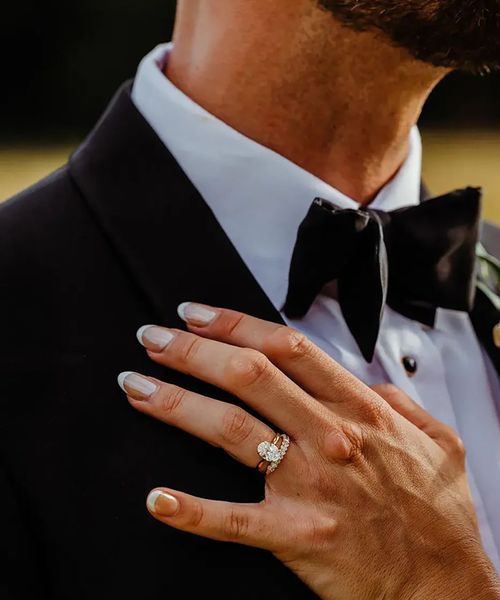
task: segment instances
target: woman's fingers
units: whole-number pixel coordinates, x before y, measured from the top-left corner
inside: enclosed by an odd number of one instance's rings
[[[326,377],[331,378],[332,371],[340,371],[341,367],[337,364],[325,353],[311,342],[301,333],[291,328],[264,320],[236,311],[211,307],[194,303],[184,303],[179,308],[179,314],[186,322],[191,331],[205,337],[218,340],[235,346],[252,348],[263,353],[282,371],[313,396],[318,396],[318,392],[324,391],[324,381]]]
[[[241,504],[203,499],[165,488],[157,488],[148,494],[147,505],[148,509],[153,516],[165,524],[184,531],[215,540],[237,543],[274,551],[278,550],[278,546],[283,543],[283,538],[286,532],[286,526],[280,525],[276,515],[264,503],[258,504]]]
[[[425,433],[439,445],[448,451],[452,450],[460,453],[464,453],[464,447],[462,442],[457,433],[451,428],[432,416],[400,389],[392,384],[379,384],[371,387],[378,394],[397,412]]]
[[[288,327],[256,318],[239,312],[192,303],[184,303],[179,308],[179,313],[186,322],[191,331],[206,338],[215,339],[235,346],[252,348],[264,354],[276,366],[304,390],[317,399],[332,406],[348,402],[348,411],[357,413],[362,418],[365,409],[382,411],[378,397],[366,386],[298,331]]]
[[[154,326],[145,326],[138,333],[139,340],[148,350],[149,357],[160,364],[195,377],[227,391],[238,397],[285,432],[294,437],[305,428],[314,428],[315,419],[325,412],[324,408],[284,374],[263,354],[253,349],[236,347],[228,344],[201,337],[193,333]]]
[[[120,386],[127,394],[129,401],[133,407],[168,424],[179,428],[215,446],[222,448],[232,456],[247,466],[256,467],[261,460],[257,452],[257,445],[263,441],[272,441],[275,435],[272,429],[239,407],[203,396],[176,386],[137,374],[124,372],[119,377]]]

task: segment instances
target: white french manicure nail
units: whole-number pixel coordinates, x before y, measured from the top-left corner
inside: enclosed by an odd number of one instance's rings
[[[137,332],[137,339],[143,346],[151,350],[158,351],[162,350],[171,342],[174,337],[174,334],[166,328],[160,327],[153,325],[143,325]]]
[[[203,305],[190,302],[184,302],[178,306],[178,315],[185,321],[195,323],[193,324],[205,325],[209,324],[217,316],[218,312]]]
[[[118,383],[121,389],[130,396],[134,396],[149,397],[156,391],[158,386],[146,378],[133,372],[121,372],[118,377]]]
[[[147,502],[148,509],[155,513],[155,506],[157,498],[163,493],[159,490],[154,490],[148,495]]]
[[[148,495],[147,504],[149,510],[163,516],[172,516],[178,511],[179,505],[178,500],[171,495],[159,490],[154,490]],[[157,500],[160,499],[160,501],[157,506]]]

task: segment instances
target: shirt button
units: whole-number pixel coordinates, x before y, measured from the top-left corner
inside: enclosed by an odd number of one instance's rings
[[[411,356],[404,356],[402,359],[402,364],[408,376],[411,377],[416,374],[417,370],[418,370],[418,366],[417,362],[415,358]]]

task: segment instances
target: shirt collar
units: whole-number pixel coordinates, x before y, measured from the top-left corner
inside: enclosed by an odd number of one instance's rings
[[[133,87],[132,98],[136,106],[177,161],[204,199],[244,261],[276,308],[281,309],[285,301],[288,284],[288,271],[298,229],[314,198],[319,196],[344,208],[358,208],[359,204],[336,189],[279,154],[247,137],[208,112],[177,88],[164,74],[164,67],[173,43],[157,46],[140,64]],[[410,135],[408,156],[396,175],[377,195],[370,207],[387,211],[418,203],[420,197],[421,173],[421,142],[418,129],[413,126]]]

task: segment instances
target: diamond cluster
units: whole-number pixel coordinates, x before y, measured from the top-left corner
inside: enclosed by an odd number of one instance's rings
[[[275,443],[266,441],[259,444],[257,450],[260,457],[269,463],[266,473],[268,474],[274,472],[284,457],[290,445],[290,440],[288,436],[284,434],[280,434],[281,442],[279,448]]]

